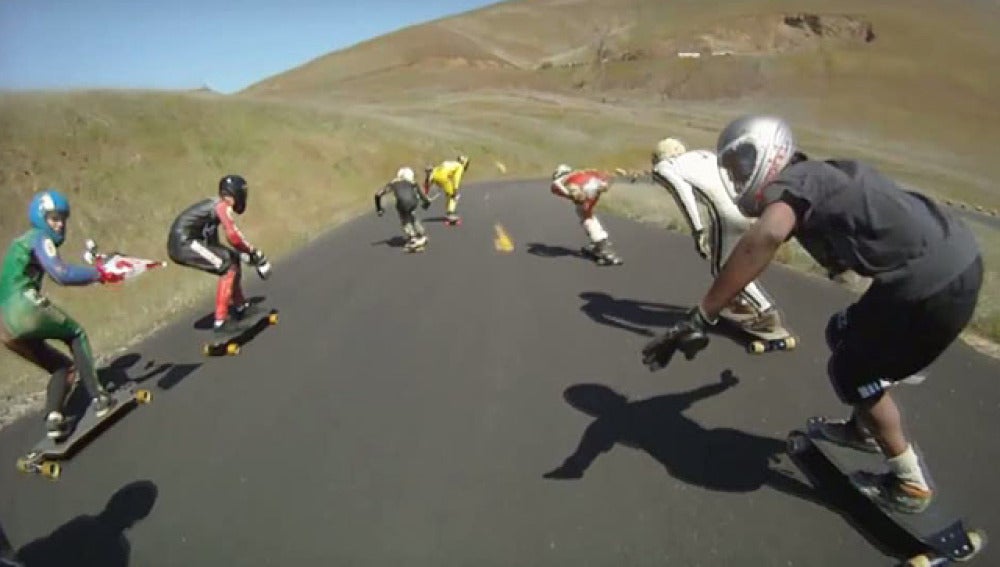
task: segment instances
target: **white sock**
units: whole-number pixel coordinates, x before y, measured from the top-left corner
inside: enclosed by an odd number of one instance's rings
[[[895,457],[887,459],[888,465],[892,473],[905,483],[913,485],[927,491],[931,490],[926,480],[917,455],[913,449],[912,445],[908,445],[906,451]]]

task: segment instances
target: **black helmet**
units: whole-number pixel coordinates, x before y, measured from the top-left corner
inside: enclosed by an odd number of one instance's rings
[[[227,175],[220,180],[219,185],[219,196],[231,196],[235,202],[233,207],[236,213],[241,214],[244,212],[247,200],[247,182],[241,175]]]

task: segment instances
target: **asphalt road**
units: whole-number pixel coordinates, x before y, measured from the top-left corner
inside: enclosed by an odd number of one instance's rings
[[[57,483],[16,472],[14,463],[43,433],[40,418],[23,419],[0,434],[0,524],[29,565],[50,565],[43,558],[69,558],[72,565],[194,566],[243,565],[573,565],[785,566],[789,565],[890,565],[900,542],[835,485],[816,491],[784,454],[785,435],[813,415],[844,415],[825,377],[826,350],[821,333],[828,317],[852,298],[833,284],[773,267],[763,278],[802,341],[796,351],[755,356],[721,335],[693,362],[678,356],[666,370],[651,374],[640,363],[639,349],[676,308],[693,304],[709,281],[707,264],[698,258],[688,237],[610,217],[604,219],[626,264],[602,268],[574,255],[585,239],[569,204],[548,194],[545,183],[500,183],[469,187],[459,205],[466,224],[455,229],[430,220],[430,246],[424,254],[407,255],[390,242],[400,231],[392,209],[381,220],[373,214],[344,225],[277,265],[269,282],[249,275],[249,291],[281,310],[281,323],[257,336],[238,357],[206,359],[199,352],[205,332],[194,328],[209,302],[122,356],[104,376],[129,376],[154,390],[154,402],[127,415],[66,464]],[[996,465],[1000,460],[1000,364],[956,343],[932,368],[924,385],[897,389],[911,432],[928,458],[941,495],[987,531],[1000,535]],[[514,244],[512,253],[496,249],[497,223]],[[1000,553],[989,547],[977,565],[1000,563]],[[428,214],[441,215],[442,199]]]

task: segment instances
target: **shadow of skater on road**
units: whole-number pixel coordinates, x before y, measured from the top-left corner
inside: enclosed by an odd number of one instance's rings
[[[580,384],[569,387],[563,395],[571,406],[596,418],[586,429],[576,449],[560,466],[544,475],[547,479],[579,479],[599,456],[619,444],[644,451],[663,465],[669,474],[687,483],[717,491],[734,492],[752,492],[765,485],[816,502],[813,489],[806,484],[771,467],[785,451],[785,441],[725,428],[707,429],[682,414],[697,402],[724,392],[739,383],[739,379],[728,370],[723,372],[719,381],[685,392],[657,396],[643,400],[633,401],[601,384]]]
[[[98,370],[99,380],[107,387],[117,388],[129,382],[141,384],[154,377],[161,375],[156,384],[162,389],[168,389],[177,383],[200,366],[202,364],[191,364],[157,363],[152,360],[147,361],[140,375],[133,377],[127,371],[142,359],[142,355],[135,353],[130,353],[117,358],[108,365]],[[88,399],[85,403],[89,403]]]
[[[582,292],[578,296],[586,302],[579,308],[592,320],[601,324],[629,331],[644,336],[652,337],[657,334],[652,328],[664,329],[685,316],[691,306],[685,307],[662,303],[619,298],[617,299],[604,292]],[[745,346],[750,337],[745,335],[732,324],[720,319],[719,324],[709,328],[708,332],[714,336],[723,337],[741,346]]]
[[[406,244],[407,240],[406,238],[402,236],[397,235],[392,237],[371,243],[372,246],[380,245],[384,245],[395,248],[402,248]]]
[[[821,486],[820,491],[781,468],[782,456],[787,454],[785,440],[755,435],[730,428],[708,429],[682,414],[698,402],[722,393],[738,384],[739,380],[730,370],[725,370],[718,381],[684,392],[661,395],[634,402],[602,384],[577,384],[565,389],[564,398],[574,408],[596,419],[587,427],[576,449],[560,466],[542,476],[548,479],[563,480],[580,479],[595,460],[619,444],[645,452],[662,464],[670,475],[689,484],[720,492],[753,492],[765,486],[822,507],[841,516],[875,547],[888,555],[897,555],[900,549],[912,554],[913,546],[907,547],[906,535],[883,516],[839,474],[828,471],[807,475],[810,481]],[[802,464],[791,460],[790,464],[801,468]]]
[[[527,243],[527,253],[544,258],[573,257],[589,260],[581,253],[579,249],[572,249],[562,246],[555,245],[555,246],[537,242]]]
[[[70,565],[112,567],[124,567],[129,564],[131,548],[125,532],[150,514],[158,494],[158,488],[150,481],[135,481],[119,489],[109,500],[103,511],[96,515],[81,515],[60,527],[51,534],[24,546],[17,552],[17,559],[27,567],[42,567]]]
[[[585,302],[580,308],[589,318],[598,323],[632,332],[640,335],[652,337],[655,333],[646,327],[666,327],[681,317],[686,312],[683,308],[661,303],[640,301],[628,299],[617,299],[604,292],[583,292],[578,295]]]

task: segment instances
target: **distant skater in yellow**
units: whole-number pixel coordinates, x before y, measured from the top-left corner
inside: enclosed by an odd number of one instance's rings
[[[425,167],[424,194],[428,194],[432,184],[437,186],[446,195],[446,224],[450,226],[461,225],[461,218],[456,214],[457,204],[460,194],[460,188],[462,177],[469,165],[469,158],[465,155],[459,155],[456,160],[447,160],[434,167]]]

